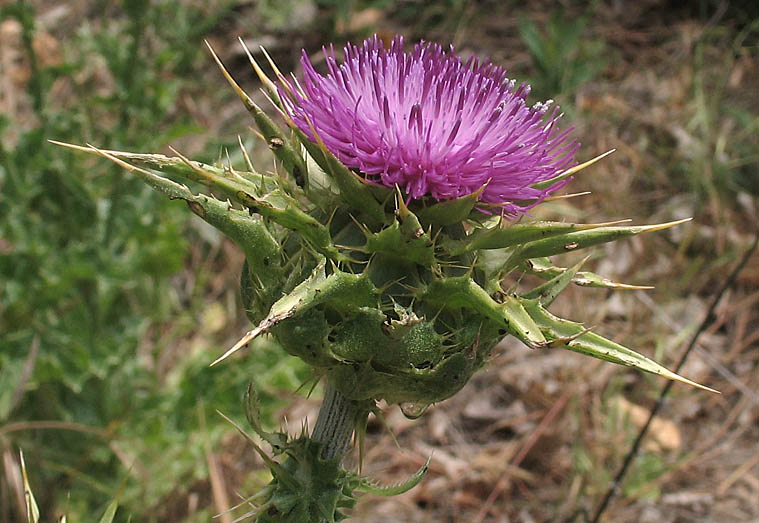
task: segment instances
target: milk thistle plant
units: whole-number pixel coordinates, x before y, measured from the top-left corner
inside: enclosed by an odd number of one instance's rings
[[[485,362],[496,344],[510,334],[534,350],[567,349],[704,388],[673,373],[648,358],[548,311],[552,302],[569,284],[620,289],[638,289],[580,269],[583,261],[567,269],[552,264],[551,256],[677,225],[685,220],[655,225],[629,226],[616,222],[585,224],[529,220],[528,211],[570,182],[573,175],[606,155],[579,164],[573,159],[580,145],[571,136],[572,127],[561,130],[559,109],[551,109],[551,101],[528,105],[529,86],[507,78],[505,69],[476,57],[465,61],[437,44],[419,43],[408,53],[400,36],[387,46],[375,36],[359,46],[347,45],[341,62],[331,48],[325,51],[327,76],[317,73],[304,50],[301,81],[285,78],[264,52],[276,76],[272,81],[245,48],[265,91],[287,127],[281,128],[237,85],[214,54],[221,70],[256,122],[258,131],[278,160],[278,173],[256,172],[243,147],[244,167],[205,165],[183,157],[98,150],[94,147],[69,146],[111,159],[172,199],[185,200],[191,211],[232,238],[246,254],[240,282],[243,303],[254,328],[213,364],[219,363],[261,334],[271,334],[288,353],[303,359],[326,384],[324,402],[312,432],[296,438],[264,431],[260,423],[254,387],[247,394],[247,417],[254,431],[271,446],[271,456],[249,437],[274,477],[264,490],[249,500],[256,508],[245,515],[263,521],[338,521],[361,492],[392,496],[415,486],[423,477],[426,467],[405,482],[385,488],[341,467],[355,433],[360,450],[367,418],[379,400],[398,405],[409,418],[421,415],[428,406],[456,394]],[[523,293],[501,283],[512,275],[533,274],[545,282]],[[178,180],[212,189],[214,193],[196,193]]]

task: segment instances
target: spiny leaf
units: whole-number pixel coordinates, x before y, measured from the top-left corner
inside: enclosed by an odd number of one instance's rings
[[[260,297],[260,303],[267,308],[276,299],[279,289],[277,285],[281,278],[281,267],[277,261],[281,254],[281,248],[278,242],[271,234],[259,216],[251,216],[248,211],[233,208],[229,202],[223,202],[204,194],[195,195],[185,186],[163,177],[153,172],[130,164],[106,151],[99,150],[95,148],[85,148],[88,153],[96,154],[112,161],[134,174],[150,186],[172,199],[181,199],[185,201],[192,212],[230,237],[245,253],[250,270],[269,283]],[[78,145],[75,149],[81,149]]]
[[[252,437],[240,427],[237,423],[220,411],[216,410],[217,413],[229,423],[247,440],[262,459],[277,480],[285,484],[289,488],[297,491],[300,487],[296,479],[281,465],[268,456]]]
[[[579,271],[571,281],[578,286],[583,286],[624,290],[649,290],[654,288],[653,286],[635,285],[616,282],[597,274],[587,271]],[[549,279],[556,278],[568,270],[564,267],[554,266],[547,257],[540,257],[527,260],[522,264],[523,270],[544,279]]]
[[[294,180],[298,186],[303,187],[306,183],[308,174],[306,165],[303,159],[280,129],[236,82],[226,69],[208,42],[206,41],[207,46],[223,75],[242,101],[248,111],[253,117],[266,142],[275,155],[282,163],[286,171],[292,175]]]
[[[231,177],[233,176],[220,175],[204,168],[200,165],[190,160],[173,148],[174,147],[168,147],[190,170],[193,175],[188,175],[188,177],[210,188],[217,189],[230,196],[234,196],[240,192],[256,194],[260,192],[261,185],[252,183],[245,179],[239,176]]]
[[[277,89],[276,84],[267,76],[253,57],[252,54],[242,38],[238,36],[238,39],[244,50],[248,58],[250,63],[267,92],[270,97],[281,107],[281,103]]]
[[[404,234],[401,230],[401,224],[396,221],[391,225],[384,228],[377,233],[368,232],[365,246],[361,249],[369,253],[375,253],[382,252],[395,255],[427,267],[435,266],[434,245],[428,233],[424,232],[418,236]]]
[[[210,364],[213,366],[227,358],[261,334],[269,331],[281,322],[287,319],[303,313],[318,305],[327,302],[338,311],[343,311],[359,307],[372,307],[376,309],[378,305],[376,298],[378,291],[367,277],[348,273],[337,270],[330,275],[326,277],[324,260],[314,270],[310,276],[272,306],[268,315],[257,327],[247,333],[230,349]]]
[[[366,237],[366,243],[362,250],[369,253],[383,252],[397,256],[430,268],[436,264],[434,254],[434,244],[428,232],[424,231],[416,215],[407,208],[398,189],[397,202],[397,219],[389,226],[374,234],[365,227],[361,227]]]
[[[134,166],[142,166],[164,173],[208,186],[213,186],[212,179],[229,177],[238,182],[246,183],[249,189],[259,194],[264,194],[277,189],[277,181],[274,177],[258,173],[252,170],[248,171],[226,171],[217,167],[206,164],[177,157],[170,157],[160,154],[143,154],[124,151],[106,150],[70,144],[49,139],[50,143],[90,154],[94,154],[104,157],[110,156],[129,162]],[[211,173],[215,178],[199,175],[199,171]],[[124,164],[119,164],[126,168]]]
[[[548,307],[573,279],[582,265],[588,260],[589,256],[583,259],[576,265],[556,276],[544,284],[537,287],[522,295],[523,298],[532,299],[538,299],[542,306]]]
[[[483,289],[467,276],[436,279],[427,288],[422,297],[424,301],[439,306],[451,308],[466,308],[474,310],[495,322],[504,325],[509,332],[530,347],[535,348],[540,348],[544,346],[546,341],[539,328],[526,312],[517,298],[513,296],[506,296],[500,293],[499,298],[500,303],[496,301]]]
[[[586,168],[616,151],[612,149],[590,160],[566,170],[553,178],[539,182],[531,186],[537,189],[544,189],[549,187],[560,181],[565,179]]]
[[[330,177],[316,161],[307,151],[306,147],[301,144],[301,151],[305,160],[309,174],[308,184],[308,193],[309,197],[314,203],[318,204],[324,209],[335,209],[339,204],[339,191],[334,185]]]
[[[236,194],[236,198],[252,212],[260,214],[289,229],[297,231],[302,237],[310,242],[315,249],[333,261],[342,262],[347,260],[344,255],[340,253],[332,243],[330,234],[326,227],[316,219],[302,210],[297,201],[280,192],[273,192],[260,198],[255,197],[247,193],[241,192]]]
[[[356,490],[378,496],[389,497],[399,495],[408,491],[418,485],[425,476],[429,468],[431,456],[423,466],[419,469],[407,480],[394,485],[383,486],[375,483],[365,478],[361,478],[358,488]]]
[[[582,249],[599,244],[609,242],[644,233],[662,230],[690,221],[690,218],[661,224],[640,226],[618,227],[605,227],[569,233],[530,242],[519,247],[514,254],[508,260],[502,270],[505,274],[516,267],[524,260],[555,255],[563,253]]]
[[[133,173],[144,182],[156,190],[162,193],[172,199],[192,199],[194,196],[187,186],[178,183],[158,175],[145,169],[140,168],[130,164],[108,152],[91,146],[85,147],[50,140],[53,144],[97,155],[112,161],[128,171]]]
[[[214,175],[210,173],[194,167],[199,174],[209,180],[211,184],[234,198],[252,212],[262,215],[289,229],[297,231],[305,239],[312,243],[317,250],[329,258],[336,261],[346,261],[332,244],[329,232],[325,226],[304,211],[298,201],[282,191],[274,190],[267,194],[259,196],[247,191],[245,186]],[[190,166],[190,161],[174,150],[174,152]]]
[[[580,324],[556,317],[542,307],[537,300],[522,299],[520,299],[526,310],[543,331],[548,339],[569,338],[574,338],[573,341],[567,342],[563,347],[576,352],[622,365],[629,366],[673,380],[678,381],[712,392],[716,391],[680,376],[672,372],[650,359],[628,348],[594,333],[588,331]]]
[[[573,279],[573,283],[579,286],[606,288],[625,290],[650,290],[655,288],[653,286],[641,285],[635,285],[615,282],[592,272],[583,271],[578,273]]]
[[[539,328],[530,316],[525,310],[520,301],[515,296],[509,295],[504,298],[502,308],[509,328],[509,332],[531,348],[541,348],[547,343]]]
[[[276,189],[261,196],[257,196],[257,191],[248,183],[218,175],[192,162],[177,152],[179,158],[192,170],[205,185],[218,189],[248,208],[252,212],[258,213],[287,228],[297,231],[320,252],[331,259],[340,262],[345,261],[343,257],[332,244],[330,235],[325,226],[302,210],[297,200]],[[83,150],[109,159],[133,173],[154,188],[174,199],[183,199],[189,202],[197,202],[196,198],[187,187],[162,177],[154,173],[130,164],[106,151],[90,146],[86,148],[58,142],[54,143],[79,150]],[[191,205],[191,209],[205,219],[203,215],[197,211],[201,210]],[[209,201],[219,201],[207,196]]]
[[[259,46],[259,48],[266,59],[269,65],[274,72],[276,77],[280,80],[280,84],[284,86],[286,90],[289,88],[286,79],[279,69],[267,51],[263,46]],[[249,57],[250,59],[250,53],[248,53]]]
[[[254,432],[265,441],[271,445],[275,452],[279,451],[287,442],[287,435],[282,433],[272,433],[264,431],[260,419],[261,415],[260,410],[260,404],[257,392],[255,388],[253,380],[250,380],[245,395],[245,409],[246,417]]]
[[[453,240],[443,244],[444,248],[453,255],[484,249],[501,249],[537,240],[546,239],[571,233],[609,227],[629,220],[591,224],[582,224],[538,221],[525,224],[504,225],[500,224],[488,229],[478,229],[462,240]]]

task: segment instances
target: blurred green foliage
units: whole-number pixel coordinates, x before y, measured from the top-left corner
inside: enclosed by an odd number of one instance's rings
[[[689,118],[678,134],[678,148],[674,170],[687,185],[686,189],[704,201],[708,201],[717,209],[721,199],[732,205],[737,194],[743,191],[755,196],[759,194],[759,183],[757,175],[759,138],[759,117],[754,106],[756,99],[755,93],[738,92],[730,86],[731,78],[725,71],[735,72],[741,66],[740,62],[756,55],[758,47],[755,42],[759,36],[759,18],[749,23],[737,33],[720,26],[708,29],[702,34],[694,45],[693,64],[692,98],[688,106]],[[724,62],[714,68],[714,49],[723,49],[720,59]]]
[[[101,19],[90,19],[67,44],[64,64],[44,67],[34,48],[35,11],[23,1],[1,7],[0,20],[18,20],[22,29],[23,51],[31,72],[28,87],[35,125],[24,125],[0,114],[0,135],[21,127],[13,141],[3,140],[0,149],[0,442],[5,449],[23,447],[41,512],[53,518],[65,510],[71,520],[85,520],[104,510],[131,465],[131,476],[120,499],[124,520],[129,512],[142,522],[161,517],[161,502],[172,493],[179,496],[208,475],[202,446],[206,438],[215,443],[231,429],[213,410],[239,413],[244,386],[252,376],[265,391],[277,386],[295,388],[302,377],[276,347],[260,346],[255,361],[209,369],[208,364],[222,347],[187,342],[161,371],[155,363],[167,348],[202,329],[203,291],[187,294],[168,278],[183,269],[190,247],[207,254],[212,248],[195,229],[184,206],[167,201],[121,169],[51,145],[48,139],[135,150],[159,150],[176,138],[196,129],[176,108],[179,93],[192,87],[195,64],[202,55],[202,37],[230,12],[230,3],[197,7],[167,1],[127,0],[117,6],[103,5]],[[55,81],[68,81],[77,94],[75,104],[63,107],[52,92]],[[93,89],[94,73],[112,79],[109,90]],[[19,516],[9,504],[3,504],[0,519],[9,520]],[[265,415],[274,408],[274,396],[262,394]],[[32,429],[52,422],[64,423],[68,429]],[[206,430],[200,430],[198,407],[205,408]],[[195,286],[202,286],[208,275],[196,274]]]
[[[525,17],[519,17],[518,27],[519,33],[531,56],[535,70],[531,76],[532,96],[539,100],[545,100],[551,98],[568,98],[584,85],[593,81],[606,66],[606,61],[603,56],[606,50],[603,40],[588,37],[588,19],[584,17],[572,17],[560,10],[555,10],[547,20],[542,29],[533,21]]]

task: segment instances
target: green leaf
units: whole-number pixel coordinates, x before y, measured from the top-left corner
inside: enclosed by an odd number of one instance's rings
[[[627,284],[613,281],[597,274],[587,271],[581,271],[573,278],[572,282],[577,285],[587,287],[605,288],[623,290],[649,290],[655,288],[652,286]]]
[[[417,216],[406,207],[400,189],[397,189],[396,201],[397,205],[396,219],[390,226],[382,228],[378,233],[373,233],[365,227],[362,228],[366,237],[365,252],[374,253],[385,253],[402,258],[427,267],[432,267],[436,265],[434,253],[434,244],[429,233],[424,231]]]
[[[508,326],[509,332],[531,348],[541,348],[545,345],[546,341],[538,326],[524,308],[522,304],[517,297],[509,295],[505,297],[504,302],[502,306],[503,314]]]
[[[344,261],[344,257],[335,247],[332,243],[331,236],[328,230],[323,224],[300,208],[297,201],[281,192],[276,191],[259,198],[244,192],[236,193],[236,199],[244,205],[252,212],[259,214],[287,228],[298,232],[302,237],[310,242],[315,249],[330,259],[336,261]]]
[[[216,412],[239,432],[255,450],[257,454],[261,457],[265,464],[270,470],[273,476],[279,481],[284,483],[290,488],[294,490],[298,489],[299,485],[296,479],[281,465],[270,457],[257,443],[253,437],[246,432],[235,422],[230,418],[218,410]]]
[[[661,376],[712,392],[718,392],[713,389],[706,387],[674,373],[650,359],[628,348],[594,333],[588,331],[580,324],[564,319],[556,317],[542,307],[538,300],[523,299],[519,299],[529,314],[540,327],[547,338],[551,340],[558,340],[564,348],[583,354],[614,363],[631,367]]]
[[[137,166],[145,167],[180,178],[184,181],[192,181],[223,192],[233,197],[237,192],[242,191],[259,195],[278,190],[280,185],[276,178],[255,172],[240,172],[229,169],[224,169],[198,162],[192,161],[177,153],[177,157],[170,157],[160,154],[146,154],[121,151],[99,149],[92,146],[81,146],[50,140],[50,143],[74,150],[100,156],[111,160],[134,174],[157,190],[162,190],[151,176],[162,178],[153,172],[139,171]]]
[[[270,444],[275,451],[279,450],[287,443],[287,435],[282,433],[271,433],[263,430],[261,422],[261,410],[260,401],[253,380],[250,380],[244,397],[246,417],[254,432],[260,436],[265,441]]]
[[[339,191],[335,186],[330,177],[307,151],[307,149],[301,144],[301,151],[306,162],[309,175],[308,184],[306,190],[309,200],[327,213],[333,209],[340,206]]]
[[[344,256],[332,245],[330,233],[325,226],[302,209],[298,201],[278,189],[274,189],[269,193],[258,196],[258,189],[242,178],[234,179],[219,175],[207,170],[178,154],[182,161],[209,186],[220,190],[246,207],[252,212],[268,218],[284,227],[297,231],[302,237],[310,242],[317,251],[334,261],[344,261]],[[204,195],[194,196],[187,186],[177,183],[148,170],[133,165],[106,151],[91,147],[84,147],[56,142],[52,143],[95,154],[111,160],[134,174],[150,186],[173,199],[182,199],[186,201],[193,212],[224,232],[230,234],[222,225],[229,223],[223,216],[217,216],[217,221],[211,221],[211,217],[208,213],[211,207],[217,214],[222,213],[233,214],[237,213],[239,220],[243,220],[246,213],[234,209],[228,204]],[[246,252],[255,246],[240,245]]]
[[[421,234],[405,234],[400,223],[396,221],[391,225],[384,228],[377,233],[366,231],[367,239],[363,251],[370,253],[376,253],[381,252],[397,256],[427,267],[435,265],[434,245],[428,233],[420,228]]]
[[[99,156],[109,159],[118,165],[131,172],[148,185],[172,199],[183,199],[192,198],[193,194],[186,185],[180,184],[169,179],[160,176],[150,171],[132,165],[114,155],[110,151],[100,150],[91,146],[86,147],[50,140],[53,144]]]
[[[248,57],[251,64],[275,105],[280,111],[295,135],[314,160],[324,172],[329,174],[340,190],[341,196],[344,202],[361,213],[370,225],[380,225],[384,223],[386,218],[382,204],[374,197],[374,192],[369,184],[351,171],[330,153],[312,126],[312,132],[316,139],[316,143],[309,140],[306,136],[292,121],[283,108],[276,86],[261,69],[242,40],[239,39]],[[290,89],[289,84],[263,47],[261,49],[282,85],[286,90]],[[244,103],[249,104],[241,94]],[[293,154],[298,156],[297,151],[293,150]],[[306,161],[302,167],[306,169]],[[242,91],[238,86],[239,91],[238,96]],[[233,83],[234,89],[237,83]]]

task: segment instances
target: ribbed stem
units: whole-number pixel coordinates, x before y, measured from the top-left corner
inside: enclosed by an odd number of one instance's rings
[[[327,382],[323,401],[311,438],[325,444],[321,458],[326,459],[331,459],[342,456],[348,452],[360,407],[358,403],[347,398],[336,389],[328,380]]]

